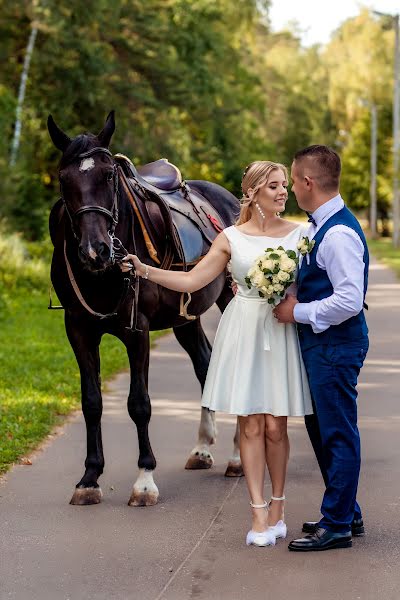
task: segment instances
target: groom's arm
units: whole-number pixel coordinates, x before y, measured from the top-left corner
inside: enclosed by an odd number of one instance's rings
[[[296,322],[311,325],[314,333],[319,333],[324,331],[332,325],[337,325],[356,315],[362,310],[364,298],[364,246],[359,236],[355,231],[348,227],[341,225],[333,228],[326,233],[319,247],[317,255],[317,265],[326,271],[333,288],[332,295],[322,300],[313,301],[309,303],[298,303],[294,306],[293,313]]]

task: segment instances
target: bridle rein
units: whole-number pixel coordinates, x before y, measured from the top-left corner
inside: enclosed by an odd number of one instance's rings
[[[113,202],[111,210],[97,205],[86,205],[79,208],[73,213],[69,209],[64,197],[62,187],[62,183],[60,179],[60,188],[61,198],[65,211],[69,218],[72,233],[75,239],[79,241],[74,226],[77,217],[88,212],[94,212],[106,215],[110,222],[108,233],[110,239],[111,257],[112,264],[120,264],[122,260],[128,253],[119,239],[115,235],[115,230],[118,224],[119,218],[119,180],[118,165],[113,161],[113,167],[112,176],[114,184]],[[64,233],[64,257],[70,282],[78,299],[83,307],[92,315],[101,319],[110,318],[116,316],[119,309],[126,297],[130,288],[131,288],[134,294],[131,311],[130,325],[127,329],[138,331],[137,326],[137,321],[138,313],[137,309],[139,290],[139,277],[130,271],[124,277],[123,291],[114,310],[108,313],[101,313],[94,310],[87,304],[80,290],[73,273],[71,265],[68,259],[66,237]],[[102,153],[108,155],[113,160],[113,155],[107,148],[101,147],[95,147],[88,151],[80,154],[76,158],[83,159],[88,158],[96,154]],[[134,253],[136,254],[135,237],[133,234]],[[50,303],[49,308],[57,308],[52,306],[50,296]]]

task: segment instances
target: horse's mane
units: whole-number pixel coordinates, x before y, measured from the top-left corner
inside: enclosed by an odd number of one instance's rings
[[[76,159],[80,154],[85,152],[89,150],[97,139],[95,135],[88,133],[82,134],[74,138],[68,146],[60,161],[60,169],[64,168]]]

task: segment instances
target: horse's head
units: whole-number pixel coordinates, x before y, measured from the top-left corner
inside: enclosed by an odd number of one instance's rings
[[[51,115],[48,118],[48,130],[53,143],[62,153],[59,169],[60,189],[65,208],[71,221],[71,226],[79,246],[79,257],[86,267],[93,271],[102,271],[113,263],[113,243],[112,238],[118,219],[118,177],[117,168],[108,147],[115,129],[114,110],[108,115],[104,128],[98,135],[84,134],[71,139],[57,126]]]

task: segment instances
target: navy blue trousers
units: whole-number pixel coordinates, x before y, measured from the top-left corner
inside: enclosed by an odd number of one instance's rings
[[[358,340],[339,344],[320,344],[302,351],[303,358],[309,381],[313,404],[314,414],[305,417],[306,426],[326,487],[321,508],[322,518],[319,525],[330,531],[339,532],[348,532],[353,519],[361,518],[361,510],[356,500],[360,466],[360,440],[357,422],[357,379],[368,350],[368,338],[363,337]]]

